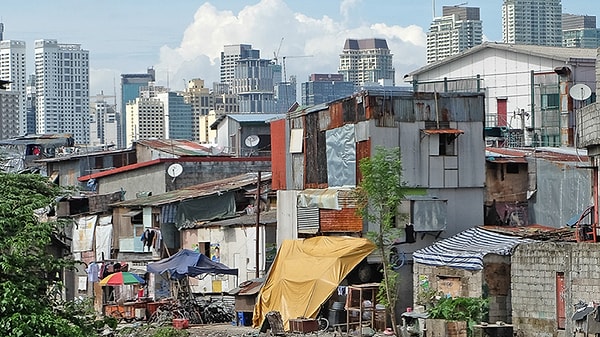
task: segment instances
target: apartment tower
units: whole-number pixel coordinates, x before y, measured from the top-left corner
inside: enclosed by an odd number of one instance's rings
[[[34,46],[35,56],[37,132],[38,134],[53,133],[66,133],[72,135],[76,143],[83,144],[89,144],[89,124],[90,120],[89,87],[89,51],[82,49],[80,44],[60,44],[55,40],[36,40]]]
[[[464,50],[471,48],[482,43],[482,22],[480,19],[480,9],[475,7],[443,6],[443,11],[442,16],[434,19],[427,34],[427,63],[432,63],[453,55],[457,54]]]
[[[258,50],[252,49],[252,46],[248,44],[237,44],[235,45],[225,45],[222,53],[221,51],[220,79],[220,82],[226,84],[230,85],[235,77],[235,69],[238,61],[242,59],[260,59],[260,51]]]
[[[502,8],[503,43],[548,46],[562,46],[562,9],[561,0],[504,0]]]
[[[119,135],[117,147],[120,148],[124,148],[128,142],[126,141],[130,127],[127,123],[126,111],[126,107],[128,103],[133,101],[140,96],[140,88],[148,86],[150,82],[155,82],[155,70],[152,68],[148,68],[147,73],[131,74],[121,74],[121,110],[117,113],[118,117],[117,118],[119,122],[117,131]]]
[[[27,88],[26,57],[26,45],[24,41],[8,40],[2,40],[0,43],[0,79],[9,81],[7,90],[2,92],[3,99],[0,108],[0,139],[4,139],[26,134],[27,132],[26,98]]]
[[[598,48],[600,45],[600,32],[596,26],[596,16],[582,15],[578,15],[563,13],[562,16],[562,41],[563,47],[576,48]]]
[[[373,38],[367,39],[346,39],[343,50],[340,56],[340,65],[337,72],[344,76],[344,80],[354,83],[355,86],[361,86],[372,83],[376,83],[383,79],[391,81],[395,86],[395,71],[392,61],[392,56],[385,39]]]

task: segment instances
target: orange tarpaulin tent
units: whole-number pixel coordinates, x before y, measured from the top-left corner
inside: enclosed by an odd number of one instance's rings
[[[313,238],[283,241],[263,286],[259,294],[254,308],[253,327],[260,327],[267,313],[271,311],[278,311],[281,315],[285,330],[289,330],[289,320],[299,318],[316,318],[321,306],[337,288],[340,283],[352,270],[356,266],[376,248],[370,240],[363,238],[328,236],[313,237]]]

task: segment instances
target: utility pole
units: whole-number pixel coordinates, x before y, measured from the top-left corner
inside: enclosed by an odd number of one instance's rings
[[[260,240],[259,242],[260,234],[260,202],[261,180],[261,171],[258,171],[257,180],[257,185],[256,198],[257,206],[255,211],[256,215],[256,257],[255,255],[256,272],[255,277],[258,278],[260,277],[259,259],[260,255]]]

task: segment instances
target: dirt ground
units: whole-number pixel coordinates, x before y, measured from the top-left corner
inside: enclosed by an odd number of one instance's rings
[[[259,329],[248,326],[235,326],[231,324],[222,323],[224,324],[196,325],[190,326],[188,330],[191,337],[251,337],[259,335]],[[262,337],[267,334],[261,333]]]

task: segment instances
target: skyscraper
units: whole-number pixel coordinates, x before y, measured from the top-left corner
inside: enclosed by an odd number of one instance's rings
[[[549,46],[562,46],[562,9],[561,0],[504,0],[502,7],[502,13],[503,43]]]
[[[133,142],[139,139],[143,139],[154,138],[163,139],[167,138],[167,132],[166,128],[168,127],[165,122],[165,111],[164,102],[157,97],[158,94],[168,92],[167,89],[161,86],[155,86],[153,81],[147,85],[139,88],[139,95],[133,100],[129,101],[126,105],[126,143],[126,147],[131,146]]]
[[[76,143],[83,144],[89,144],[89,107],[89,51],[81,49],[81,44],[60,44],[55,40],[36,40],[35,44],[36,106],[37,133],[41,134],[48,133],[68,133],[72,135]]]
[[[580,15],[568,14],[564,13],[562,16],[562,39],[563,47],[578,48],[598,48],[600,45],[600,32],[596,25],[596,16]]]
[[[192,113],[192,140],[197,141],[206,140],[207,130],[200,124],[201,116],[207,116],[210,111],[214,109],[214,96],[207,87],[204,86],[204,80],[200,79],[193,79],[189,81],[183,95],[185,103],[190,104]]]
[[[473,7],[447,6],[443,6],[443,12],[442,16],[434,19],[427,34],[427,63],[435,62],[482,43],[482,22],[480,19],[480,12],[479,8]]]
[[[91,98],[90,115],[90,145],[95,145],[116,146],[118,140],[116,110],[116,103],[114,100],[114,96],[106,96],[102,93]]]
[[[170,91],[159,93],[156,96],[162,103],[164,111],[164,119],[165,133],[163,138],[168,139],[179,139],[192,140],[193,136],[192,110],[191,105],[185,102],[182,94]]]
[[[276,105],[274,95],[274,84],[281,82],[281,79],[274,79],[276,73],[280,75],[280,73],[275,72],[275,68],[271,61],[267,59],[253,58],[248,57],[237,60],[234,70],[234,76],[231,80],[229,89],[232,94],[236,94],[238,98],[239,110],[240,113],[276,113]]]
[[[121,110],[117,113],[118,117],[117,118],[119,122],[117,131],[119,136],[117,147],[122,148],[126,147],[128,134],[130,127],[127,123],[126,110],[127,103],[133,101],[140,96],[140,88],[148,86],[150,82],[155,82],[155,70],[152,68],[148,68],[146,74],[121,74]]]
[[[220,79],[220,82],[226,84],[231,84],[235,76],[235,70],[238,60],[243,59],[260,59],[260,51],[258,50],[252,49],[252,46],[248,44],[238,44],[236,45],[225,45],[222,53],[221,51]]]
[[[345,81],[353,82],[356,86],[360,86],[371,83],[377,83],[380,79],[390,80],[395,86],[395,70],[392,63],[392,56],[385,39],[372,38],[359,40],[353,39],[347,39],[340,57],[340,65],[337,72],[343,74]]]
[[[3,96],[16,95],[16,105],[10,105],[6,102],[2,106],[1,114],[3,121],[3,125],[11,125],[11,130],[2,133],[3,138],[27,134],[27,121],[25,107],[27,88],[26,82],[27,78],[26,67],[26,45],[24,41],[8,40],[4,40],[0,42],[0,79],[10,81],[7,90],[10,91]],[[8,117],[16,119],[13,121],[6,120]]]

